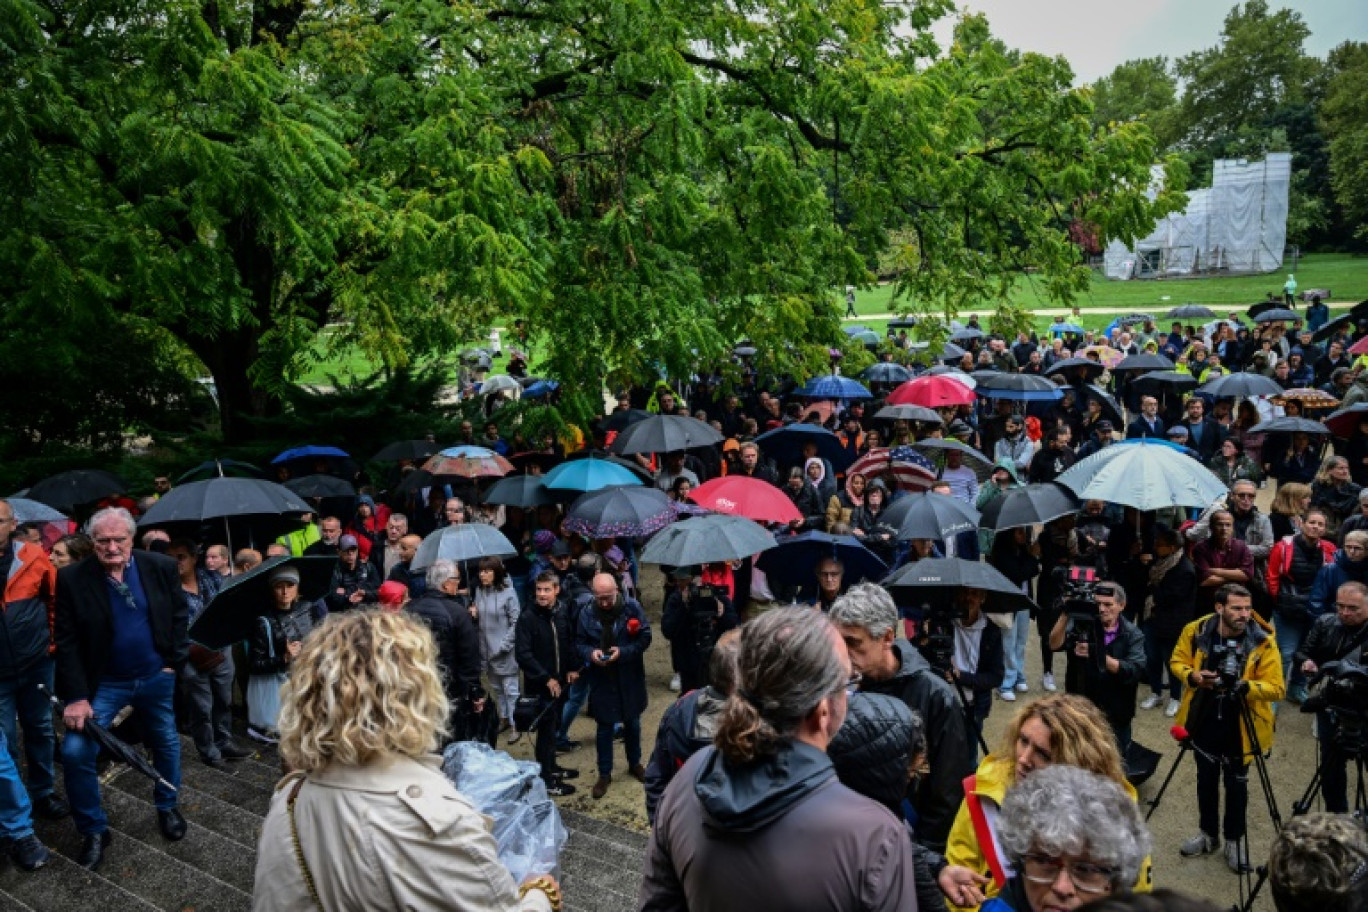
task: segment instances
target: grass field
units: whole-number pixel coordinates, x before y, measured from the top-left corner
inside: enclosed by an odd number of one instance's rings
[[[1078,299],[1081,325],[1092,330],[1107,326],[1119,311],[1152,313],[1159,317],[1172,307],[1191,302],[1207,305],[1220,313],[1244,309],[1272,292],[1280,294],[1286,271],[1259,276],[1120,282],[1096,278],[1089,292]],[[1299,289],[1329,288],[1334,302],[1356,302],[1368,299],[1368,258],[1339,254],[1315,254],[1301,258],[1296,273]],[[892,286],[887,285],[856,292],[856,311],[863,316],[855,321],[883,335],[887,322],[886,314],[906,312],[906,303],[892,304]],[[374,369],[374,363],[357,350],[350,350],[322,360],[301,378],[303,383],[326,384],[332,375],[340,378],[366,376]],[[1023,275],[1015,287],[1013,298],[1038,315],[1037,328],[1043,330],[1057,313],[1067,315],[1068,311],[1044,297],[1042,285]],[[960,313],[961,320],[976,312],[986,321],[989,312],[967,308]],[[536,375],[538,367],[534,356],[528,369]],[[455,374],[455,351],[450,359],[445,359]],[[482,339],[456,349],[487,344]],[[506,362],[494,365],[497,372]]]

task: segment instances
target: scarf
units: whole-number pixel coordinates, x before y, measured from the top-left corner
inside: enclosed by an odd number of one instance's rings
[[[1148,582],[1151,592],[1146,597],[1142,619],[1148,619],[1153,613],[1155,608],[1154,597],[1152,590],[1156,587],[1167,573],[1181,561],[1183,554],[1182,549],[1177,549],[1167,557],[1153,563],[1148,572]]]

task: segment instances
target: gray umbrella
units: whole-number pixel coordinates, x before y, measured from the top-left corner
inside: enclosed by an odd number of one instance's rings
[[[482,523],[465,523],[445,527],[430,534],[424,539],[411,563],[411,571],[424,570],[440,559],[458,561],[472,561],[487,557],[513,557],[518,551],[504,535],[492,526]]]
[[[21,525],[27,523],[62,522],[68,519],[64,514],[43,503],[25,498],[11,497],[6,499],[12,510],[15,521]]]
[[[680,520],[656,534],[642,551],[639,558],[641,562],[677,566],[687,566],[742,559],[777,546],[774,537],[759,524],[742,516],[722,514],[708,514]]]
[[[1146,511],[1175,506],[1205,508],[1226,496],[1228,489],[1212,472],[1196,460],[1162,442],[1142,440],[1133,440],[1107,447],[1080,461],[1057,478],[1057,483],[1073,491],[1080,500],[1102,500]]]
[[[898,528],[898,540],[923,539],[942,540],[963,532],[976,530],[980,517],[977,511],[949,495],[928,492],[923,494],[903,497],[886,511],[882,521]]]

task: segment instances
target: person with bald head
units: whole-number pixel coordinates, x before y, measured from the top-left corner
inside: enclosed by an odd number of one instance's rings
[[[591,584],[592,601],[579,614],[575,640],[577,655],[588,671],[590,715],[597,724],[596,743],[599,778],[592,790],[593,799],[602,799],[612,781],[614,727],[621,723],[629,774],[644,784],[646,773],[642,761],[640,720],[648,702],[643,654],[651,645],[651,627],[640,603],[620,593],[616,577],[601,572],[593,577]]]

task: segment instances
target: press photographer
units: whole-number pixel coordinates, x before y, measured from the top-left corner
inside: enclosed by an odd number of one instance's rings
[[[1294,657],[1297,666],[1309,677],[1320,675],[1325,682],[1323,688],[1303,704],[1303,712],[1317,711],[1317,731],[1321,744],[1320,770],[1322,794],[1326,811],[1333,813],[1348,813],[1346,764],[1352,756],[1368,754],[1368,744],[1364,740],[1365,712],[1368,708],[1364,695],[1368,682],[1363,670],[1363,647],[1368,638],[1368,586],[1358,582],[1347,582],[1337,589],[1334,614],[1326,614],[1317,619]]]
[[[696,580],[693,567],[679,567],[672,573],[673,589],[663,606],[662,629],[671,646],[673,665],[680,674],[681,692],[685,693],[708,685],[709,660],[718,638],[722,633],[739,625],[739,619],[730,600],[721,589],[699,584]]]
[[[1117,583],[1103,582],[1075,589],[1064,601],[1063,608],[1050,634],[1050,649],[1065,651],[1067,658],[1065,692],[1087,697],[1102,710],[1114,731],[1123,758],[1131,742],[1132,721],[1135,715],[1137,690],[1145,668],[1145,638],[1139,628],[1122,616],[1126,603],[1126,591]]]
[[[1226,584],[1215,592],[1215,613],[1195,620],[1183,630],[1170,661],[1170,673],[1186,682],[1176,725],[1189,731],[1196,763],[1200,832],[1183,844],[1179,853],[1186,857],[1214,853],[1221,845],[1218,827],[1221,780],[1227,792],[1223,827],[1226,840],[1225,859],[1232,872],[1248,871],[1248,850],[1242,845],[1246,831],[1249,763],[1273,746],[1273,703],[1285,697],[1285,685],[1280,656],[1270,627],[1253,613],[1251,592],[1240,584]]]

